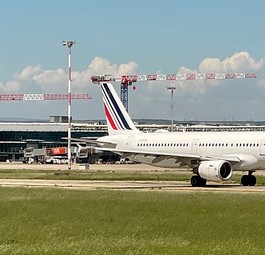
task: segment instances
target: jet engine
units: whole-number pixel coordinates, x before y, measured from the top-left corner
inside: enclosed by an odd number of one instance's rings
[[[225,181],[230,179],[232,175],[232,167],[230,163],[226,161],[222,160],[217,160],[215,161],[202,161],[199,166],[198,168],[198,172],[199,176],[207,180],[216,181]]]

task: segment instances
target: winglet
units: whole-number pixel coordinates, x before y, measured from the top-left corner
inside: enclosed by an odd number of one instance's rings
[[[119,134],[123,133],[134,132],[132,133],[138,132],[138,131],[126,110],[123,105],[114,88],[112,84],[110,83],[105,82],[101,82],[100,84],[103,97],[104,108],[106,120],[107,120],[108,130],[109,135]]]

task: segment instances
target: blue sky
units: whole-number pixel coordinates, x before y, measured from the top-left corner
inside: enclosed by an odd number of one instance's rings
[[[265,74],[264,70],[265,34],[263,30],[265,5],[265,1],[227,0],[219,1],[201,0],[174,1],[138,0],[131,1],[83,0],[70,1],[52,0],[10,0],[1,2],[0,17],[1,40],[0,57],[0,93],[67,93],[67,49],[62,46],[61,41],[67,39],[74,39],[77,43],[73,48],[72,65],[74,73],[72,91],[78,93],[89,93],[93,99],[88,101],[74,101],[72,109],[74,119],[96,119],[104,117],[99,88],[91,83],[89,79],[91,75],[111,72],[115,74],[131,73],[144,74],[156,73],[215,72],[242,72],[257,73],[258,78],[253,80],[230,80],[217,83],[197,82],[173,83],[178,88],[174,94],[174,119],[179,120],[187,119],[210,120],[234,119],[249,120],[252,116],[257,120],[265,120]],[[154,83],[138,83],[136,91],[130,90],[129,111],[134,118],[170,118],[170,94],[166,89],[167,83],[152,82]],[[49,115],[67,115],[67,102],[50,102],[1,102],[0,117],[18,117],[48,119]],[[120,89],[117,83],[116,90]]]

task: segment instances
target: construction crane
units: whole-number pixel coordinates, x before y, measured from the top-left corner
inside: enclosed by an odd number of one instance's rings
[[[0,94],[0,101],[4,101],[23,100],[27,101],[30,100],[38,101],[47,100],[68,100],[68,94]],[[71,94],[71,99],[91,99],[91,97],[87,94]]]
[[[125,75],[113,77],[109,75],[97,76],[92,76],[91,79],[93,83],[98,83],[106,81],[106,82],[110,81],[121,82],[120,94],[121,100],[125,107],[128,112],[128,88],[132,83],[145,81],[180,81],[203,80],[215,80],[234,79],[238,79],[257,78],[257,75],[253,73],[198,73],[196,74],[162,74],[140,75]]]

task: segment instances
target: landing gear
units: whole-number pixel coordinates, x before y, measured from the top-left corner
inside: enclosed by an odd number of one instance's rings
[[[195,175],[197,176],[192,176],[191,181],[191,185],[194,187],[205,187],[206,185],[207,180],[200,177],[201,176]]]
[[[256,182],[256,177],[253,175],[252,174],[253,172],[251,171],[250,170],[248,175],[243,175],[241,179],[241,185],[244,186],[255,186]]]

